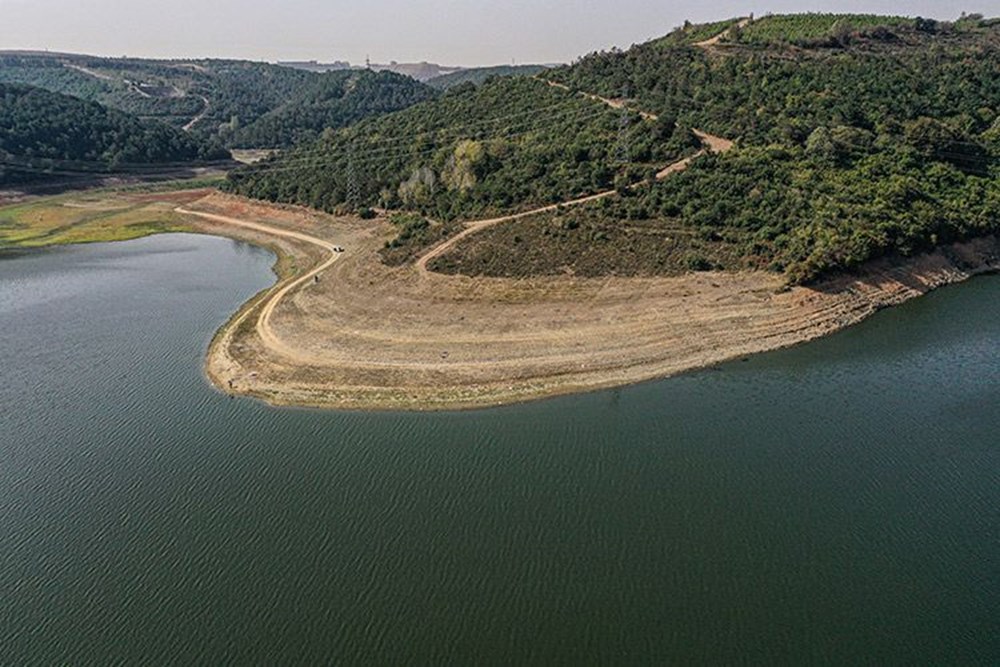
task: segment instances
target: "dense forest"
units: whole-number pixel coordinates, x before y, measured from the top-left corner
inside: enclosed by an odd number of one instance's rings
[[[247,126],[233,128],[227,138],[229,144],[238,147],[289,147],[300,142],[317,139],[324,129],[344,127],[367,117],[404,109],[435,96],[435,90],[409,77],[389,72],[381,72],[348,70],[320,74],[285,103],[261,116]]]
[[[437,269],[514,276],[569,270],[591,274],[658,274],[701,268],[760,268],[785,272],[791,281],[803,282],[892,253],[907,255],[952,241],[1000,231],[1000,23],[973,15],[949,23],[917,18],[813,14],[728,21],[708,26],[686,25],[667,36],[629,49],[595,53],[541,75],[569,90],[547,89],[541,80],[500,80],[475,91],[461,85],[444,98],[339,134],[255,169],[232,174],[231,188],[248,195],[333,208],[348,200],[350,176],[364,181],[356,203],[410,209],[441,220],[470,219],[490,213],[518,210],[623,183],[639,183],[653,165],[684,153],[692,127],[733,139],[737,147],[727,154],[702,156],[685,172],[647,186],[620,189],[620,197],[499,227],[436,261]],[[561,98],[568,108],[587,106],[586,93],[617,99],[627,94],[629,107],[659,116],[655,123],[631,117],[623,152],[612,110],[597,115],[600,121],[558,123],[548,107]],[[538,131],[528,134],[531,150],[510,152],[504,115],[531,117]],[[410,148],[378,168],[358,167],[375,147],[369,141]],[[482,124],[474,135],[457,129],[453,143],[427,137],[429,128],[460,124],[466,117]],[[530,254],[503,251],[526,238],[532,240]],[[455,166],[472,163],[470,181],[454,177]],[[350,149],[356,150],[355,172],[348,170]],[[615,153],[627,153],[628,162],[614,162]],[[714,35],[722,36],[716,44],[698,44]]]
[[[980,28],[989,28],[992,22],[984,20],[980,15],[964,15],[956,22],[941,22],[931,19],[864,14],[847,15],[824,13],[810,13],[780,16],[768,16],[750,23],[725,35],[722,43],[761,46],[795,46],[807,48],[824,47],[838,48],[846,45],[852,40],[872,39],[877,42],[894,42],[911,41],[913,36],[925,35],[933,36],[940,46],[942,39],[978,32]]]
[[[218,140],[233,148],[280,148],[300,139],[314,138],[326,127],[340,127],[366,116],[400,109],[432,96],[435,91],[406,77],[365,71],[322,74],[263,63],[227,60],[161,61],[139,59],[0,53],[0,83],[23,83],[87,100],[143,118],[159,120],[207,140]]]
[[[838,35],[836,45],[811,37],[823,45],[811,48],[779,45],[764,47],[729,42],[712,49],[667,46],[662,39],[627,50],[593,53],[571,66],[551,70],[546,76],[576,89],[613,97],[627,87],[639,108],[677,119],[710,132],[754,144],[803,144],[814,129],[839,125],[857,127],[872,131],[887,124],[907,122],[925,116],[952,123],[962,132],[982,131],[991,125],[1000,96],[1000,77],[995,76],[1000,44],[1000,28],[983,23],[936,24],[935,31],[917,30],[915,19],[904,28],[871,28],[871,17],[860,17],[865,30],[852,30],[851,17],[834,18],[818,15]],[[758,26],[812,24],[812,16],[768,17],[743,28],[740,34],[753,34]],[[886,26],[895,26],[900,19],[886,18]],[[815,35],[799,28],[792,34]]]
[[[697,142],[689,131],[645,120],[633,112],[622,112],[532,78],[499,78],[478,87],[461,86],[437,99],[388,116],[368,119],[339,132],[330,131],[319,141],[284,153],[268,161],[231,173],[229,186],[232,191],[249,196],[311,206],[326,210],[378,206],[413,210],[446,221],[462,217],[479,216],[549,204],[615,187],[617,179],[647,178],[660,167],[694,151]],[[629,147],[628,165],[620,161],[618,137]]]
[[[228,152],[217,145],[201,141],[165,124],[140,120],[121,112],[107,109],[99,104],[29,86],[0,83],[0,182],[19,182],[43,177],[52,172],[84,173],[145,167],[182,162],[188,164],[200,161],[228,159]]]
[[[864,16],[804,15],[761,19],[728,34],[718,49],[664,48],[662,40],[621,52],[596,53],[550,75],[573,88],[610,92],[623,85],[631,86],[640,106],[739,141],[737,151],[699,160],[691,170],[617,203],[609,214],[620,219],[653,218],[738,247],[739,264],[782,270],[799,283],[894,251],[906,255],[944,243],[1000,230],[1000,190],[997,179],[1000,144],[1000,26],[973,16],[951,24],[919,19]],[[732,259],[718,264],[732,268]]]

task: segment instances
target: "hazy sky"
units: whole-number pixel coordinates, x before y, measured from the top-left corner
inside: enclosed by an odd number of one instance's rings
[[[172,57],[212,56],[270,60],[313,59],[324,61],[346,59],[359,64],[369,54],[374,62],[425,60],[448,64],[479,65],[518,62],[562,62],[611,45],[625,47],[666,33],[686,19],[705,21],[752,13],[820,11],[890,13],[952,19],[964,11],[1000,16],[1000,0],[715,0],[584,0],[580,1],[508,0],[504,2],[437,0],[209,0],[0,0],[0,49],[44,49],[117,56]]]

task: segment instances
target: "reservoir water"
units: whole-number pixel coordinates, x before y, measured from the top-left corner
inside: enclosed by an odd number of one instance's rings
[[[700,664],[998,664],[1000,650],[1000,277],[987,277],[945,289],[812,344],[636,387],[485,411],[444,414],[364,414],[278,409],[216,393],[201,376],[202,357],[213,332],[250,296],[273,282],[270,253],[212,236],[170,235],[117,244],[74,247],[0,258],[0,664]]]

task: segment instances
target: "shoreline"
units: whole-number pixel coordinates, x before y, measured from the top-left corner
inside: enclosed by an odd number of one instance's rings
[[[974,276],[1000,271],[1000,239],[992,235],[907,259],[889,258],[874,261],[854,275],[842,275],[809,287],[784,288],[778,275],[704,273],[669,279],[567,280],[569,292],[598,300],[606,290],[641,293],[659,290],[652,304],[678,305],[677,291],[694,293],[677,335],[659,339],[646,330],[650,317],[639,317],[621,329],[637,336],[635,345],[608,350],[598,344],[593,351],[580,342],[578,354],[568,354],[564,339],[577,332],[555,326],[538,335],[529,320],[487,336],[480,325],[458,326],[452,317],[426,323],[405,322],[442,307],[444,299],[456,312],[497,309],[494,319],[520,303],[552,309],[566,305],[565,298],[536,302],[529,293],[557,290],[556,281],[454,278],[435,274],[418,275],[413,266],[381,271],[416,303],[403,305],[400,325],[383,317],[372,330],[365,326],[379,306],[400,305],[406,297],[374,291],[334,324],[323,322],[324,315],[333,313],[311,282],[271,307],[274,330],[268,335],[282,340],[279,352],[262,345],[255,325],[270,296],[287,290],[296,277],[319,266],[313,252],[283,243],[271,247],[281,264],[295,255],[301,263],[308,254],[314,262],[297,271],[279,271],[276,284],[248,301],[214,336],[204,363],[205,376],[224,394],[253,397],[273,406],[336,410],[436,412],[482,409],[621,387],[658,380],[756,354],[795,346],[855,325],[879,311]],[[345,292],[359,287],[356,273],[376,270],[348,251],[347,261],[335,263],[320,285],[342,278]],[[353,242],[368,241],[367,253],[374,252],[383,237],[377,232],[344,222]],[[465,346],[463,356],[445,351],[433,360],[416,332],[441,341],[437,348]],[[247,238],[246,230],[217,228],[205,231],[259,243],[264,239]],[[583,340],[594,343],[593,322],[587,321]],[[521,345],[542,350],[541,354],[519,354]],[[459,291],[439,295],[451,279]],[[485,291],[488,297],[468,297],[462,292]],[[261,205],[239,202],[246,213]],[[557,345],[546,353],[546,335]]]
[[[925,292],[882,304],[872,303],[870,312],[840,326],[822,329],[796,340],[771,347],[765,346],[750,351],[733,351],[710,362],[683,367],[661,374],[651,374],[623,380],[609,379],[605,382],[575,386],[550,387],[542,383],[492,392],[472,388],[468,394],[434,401],[405,395],[378,387],[364,388],[354,387],[334,396],[318,393],[272,393],[261,391],[240,391],[227,388],[219,377],[211,371],[211,361],[206,357],[205,377],[215,389],[230,396],[253,398],[275,408],[354,412],[421,412],[428,413],[467,412],[500,408],[572,396],[589,394],[652,383],[704,370],[752,356],[788,349],[824,338],[857,325],[883,310],[897,306],[942,288],[963,283],[974,278],[990,275],[1000,275],[1000,266],[970,272],[967,276],[939,284]],[[215,333],[212,342],[213,346],[234,319],[258,308],[257,301],[271,290],[267,290],[247,304],[247,309],[236,313],[228,324]]]
[[[698,272],[670,278],[596,278],[552,277],[528,279],[478,278],[421,271],[418,266],[386,267],[377,254],[394,230],[387,221],[339,218],[300,207],[272,205],[199,190],[160,195],[134,195],[122,201],[106,199],[107,193],[88,203],[57,201],[61,210],[121,211],[128,224],[155,214],[162,224],[142,227],[143,235],[176,230],[222,236],[264,247],[274,254],[275,284],[250,298],[212,335],[202,367],[209,383],[226,394],[253,397],[275,406],[364,411],[451,411],[481,409],[622,387],[662,379],[753,355],[799,345],[857,324],[878,311],[981,274],[1000,272],[1000,238],[991,235],[910,258],[882,258],[857,271],[806,287],[787,287],[780,274]],[[116,231],[114,226],[90,227],[86,219],[73,241]]]
[[[764,345],[754,349],[736,349],[722,353],[713,360],[681,367],[661,373],[646,372],[622,379],[608,377],[605,381],[572,385],[548,385],[543,377],[537,383],[498,389],[472,387],[451,397],[415,396],[403,390],[398,391],[379,387],[353,387],[331,394],[325,390],[311,391],[295,388],[291,392],[259,390],[238,390],[226,387],[221,378],[210,370],[213,362],[206,357],[205,376],[216,389],[231,396],[253,398],[275,408],[354,412],[418,412],[429,413],[466,412],[501,408],[576,395],[582,395],[642,385],[704,370],[752,356],[788,349],[824,338],[857,325],[881,311],[898,306],[942,288],[963,283],[977,277],[1000,274],[1000,265],[969,272],[962,277],[937,283],[926,291],[899,298],[891,297],[884,302],[873,301],[861,316],[834,326],[824,326],[793,340],[772,346]],[[258,309],[257,301],[268,293],[270,289],[255,297],[245,310],[237,312],[232,319]],[[228,323],[213,336],[213,346],[227,327]],[[633,368],[627,367],[620,370],[626,375]]]

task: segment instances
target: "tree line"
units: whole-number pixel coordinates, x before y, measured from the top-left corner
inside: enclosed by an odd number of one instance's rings
[[[29,86],[0,84],[0,179],[10,182],[44,178],[47,171],[107,171],[138,165],[146,166],[169,163],[185,163],[226,159],[229,153],[218,145],[201,141],[165,124],[140,120],[121,112],[108,109],[99,104]]]

